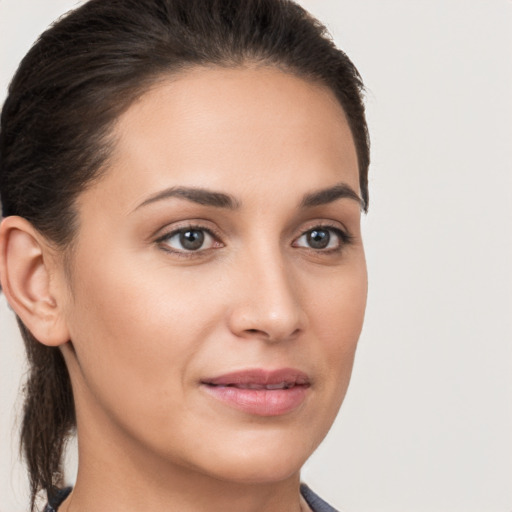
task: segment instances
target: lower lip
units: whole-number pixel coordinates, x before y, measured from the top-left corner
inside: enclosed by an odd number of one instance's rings
[[[305,400],[308,386],[297,386],[287,389],[270,390],[266,389],[248,389],[225,386],[219,386],[203,385],[203,387],[208,394],[229,406],[237,409],[249,414],[261,416],[277,416],[287,414],[298,408]]]

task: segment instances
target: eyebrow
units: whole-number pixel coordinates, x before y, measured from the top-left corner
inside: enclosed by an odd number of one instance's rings
[[[361,197],[348,185],[344,183],[340,183],[335,186],[319,190],[305,195],[302,200],[300,206],[304,208],[319,206],[331,203],[339,199],[346,198],[354,200],[359,204],[360,208],[365,209],[365,204]]]
[[[242,204],[233,196],[225,193],[213,191],[207,189],[194,187],[170,187],[151,196],[136,207],[135,210],[156,202],[175,197],[185,199],[198,204],[213,207],[234,210],[239,208]],[[340,199],[347,198],[354,200],[364,209],[364,202],[354,190],[348,185],[343,182],[334,186],[306,194],[303,198],[300,204],[300,208],[309,208],[328,204]]]
[[[240,204],[238,200],[231,195],[219,192],[211,191],[206,189],[193,187],[170,187],[151,196],[136,207],[136,210],[140,208],[159,201],[175,197],[182,198],[201,205],[211,206],[219,208],[224,208],[232,210],[239,208]]]

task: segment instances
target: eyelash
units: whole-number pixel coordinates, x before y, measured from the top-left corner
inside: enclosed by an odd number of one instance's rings
[[[323,231],[328,232],[330,236],[334,233],[338,239],[336,247],[320,249],[316,249],[312,247],[302,247],[316,253],[326,254],[341,253],[345,247],[353,243],[354,237],[346,231],[342,229],[338,226],[334,226],[329,224],[324,223],[322,224],[315,225],[302,232],[300,236],[295,239],[292,245],[296,247],[297,241],[315,231]]]
[[[193,225],[191,224],[171,230],[158,238],[154,241],[165,251],[181,257],[188,258],[196,257],[205,252],[210,250],[224,247],[224,244],[220,240],[220,236],[210,229],[200,225]],[[323,223],[313,226],[302,232],[292,243],[293,247],[303,248],[316,253],[327,254],[338,253],[342,252],[343,248],[353,243],[354,236],[336,226]],[[205,233],[212,238],[214,244],[218,244],[217,247],[210,247],[205,249],[199,248],[195,250],[169,248],[168,241],[173,238],[189,231],[193,231]],[[323,231],[327,232],[332,236],[333,232],[339,241],[335,247],[318,249],[311,247],[306,247],[295,245],[297,241],[315,231]]]
[[[170,248],[167,242],[174,237],[189,231],[193,231],[205,233],[210,237],[211,237],[214,243],[218,244],[216,248],[220,248],[224,246],[219,240],[221,237],[210,229],[200,225],[194,225],[187,225],[172,230],[159,237],[155,242],[165,251],[181,257],[187,258],[196,257],[205,252],[215,248],[214,247],[203,249],[200,248],[197,250],[178,249]]]

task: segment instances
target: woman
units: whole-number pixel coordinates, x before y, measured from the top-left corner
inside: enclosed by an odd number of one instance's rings
[[[329,430],[347,389],[366,302],[366,271],[359,220],[368,203],[367,177],[369,151],[360,77],[346,55],[334,47],[322,26],[295,3],[282,0],[91,0],[49,29],[28,53],[13,80],[2,112],[0,185],[4,219],[0,233],[2,287],[20,322],[30,366],[21,438],[32,485],[32,506],[39,490],[48,492],[48,509],[62,512],[132,510],[326,511],[332,509],[300,482],[300,468]],[[62,445],[76,427],[80,465],[74,490],[62,490]]]

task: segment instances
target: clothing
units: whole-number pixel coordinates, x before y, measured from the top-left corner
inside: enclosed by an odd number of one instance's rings
[[[304,484],[301,484],[301,493],[304,498],[313,512],[338,512],[323,500]],[[73,489],[69,487],[63,489],[58,492],[53,500],[45,507],[44,512],[56,512],[60,505]]]
[[[305,484],[301,484],[301,493],[304,498],[313,512],[339,512],[331,506],[317,495]]]
[[[54,497],[49,502],[45,507],[44,512],[56,512],[61,503],[63,502],[70,493],[73,487],[67,487],[58,491]]]

